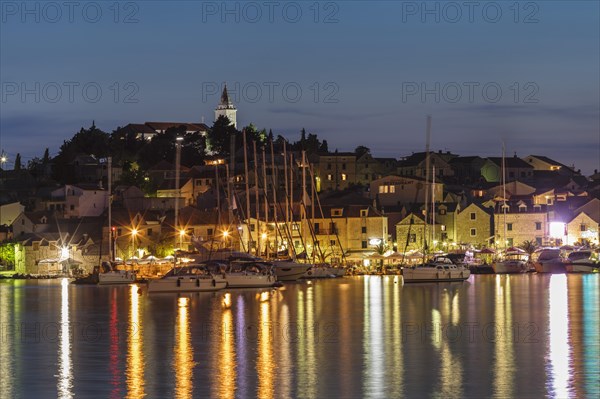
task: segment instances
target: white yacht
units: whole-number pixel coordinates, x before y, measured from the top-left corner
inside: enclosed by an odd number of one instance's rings
[[[586,249],[587,250],[582,250],[571,252],[565,262],[565,268],[567,272],[572,273],[587,273],[596,272],[600,271],[600,263],[598,259],[597,255],[595,256],[594,252]]]
[[[118,270],[114,269],[108,262],[103,262],[101,269],[98,274],[98,284],[101,285],[126,284],[130,284],[135,282],[136,278],[136,273],[132,271]]]
[[[523,273],[527,272],[529,267],[527,262],[529,258],[528,254],[524,252],[506,252],[503,258],[492,263],[492,267],[495,274]]]
[[[406,267],[402,268],[403,283],[428,282],[446,282],[463,281],[469,278],[470,274],[470,270],[463,266],[457,266],[448,257],[436,257],[433,261],[420,266],[412,267]]]
[[[535,268],[536,272],[541,273],[552,273],[557,274],[566,272],[564,259],[562,258],[560,249],[551,248],[547,249],[543,249],[535,252],[532,256],[533,263]]]
[[[148,292],[208,292],[221,290],[227,286],[227,281],[222,274],[213,274],[203,265],[192,264],[181,267],[176,267],[170,270],[166,275],[159,279],[148,281]]]
[[[307,263],[300,263],[290,260],[276,260],[272,262],[273,268],[278,280],[283,281],[296,281],[302,277],[314,265]]]
[[[270,264],[252,260],[250,261],[239,260],[230,262],[218,261],[212,261],[204,263],[212,273],[221,275],[227,280],[227,288],[253,288],[272,287],[278,281],[273,272]]]

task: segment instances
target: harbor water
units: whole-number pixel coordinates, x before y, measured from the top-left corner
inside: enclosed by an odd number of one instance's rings
[[[189,294],[149,294],[144,284],[128,286],[74,286],[66,280],[0,280],[0,398],[82,397],[115,398],[164,398],[168,397],[263,398],[389,398],[412,397],[474,398],[600,397],[600,274],[578,275],[477,275],[462,283],[448,283],[403,285],[401,276],[363,276],[289,283],[278,289],[249,289]]]

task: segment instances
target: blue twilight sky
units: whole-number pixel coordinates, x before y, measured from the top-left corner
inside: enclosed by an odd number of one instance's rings
[[[351,1],[240,2],[204,1],[151,1],[41,2],[1,1],[0,13],[0,147],[12,160],[19,151],[25,160],[42,154],[46,146],[54,155],[63,141],[93,121],[106,132],[129,123],[152,121],[212,122],[222,83],[227,82],[238,111],[238,127],[253,123],[296,141],[302,127],[328,140],[330,149],[352,151],[357,145],[367,145],[376,156],[399,158],[425,149],[425,115],[433,115],[431,148],[465,155],[500,156],[503,139],[508,153],[545,155],[590,174],[600,167],[600,17],[598,1],[469,2]]]

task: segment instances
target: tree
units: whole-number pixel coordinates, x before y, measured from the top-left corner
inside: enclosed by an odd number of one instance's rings
[[[22,167],[21,161],[21,157],[20,153],[17,153],[14,164],[14,170],[16,171],[20,171]]]
[[[524,250],[530,255],[534,253],[538,246],[537,242],[533,240],[525,240],[520,246],[520,248]]]
[[[368,147],[360,145],[361,146],[356,147],[356,148],[354,151],[355,155],[356,153],[357,158],[362,156],[365,154],[370,154],[370,150]]]
[[[43,155],[42,162],[43,165],[47,165],[48,164],[50,160],[49,154],[49,150],[50,149],[46,148]]]
[[[214,154],[222,156],[228,156],[230,153],[230,142],[232,134],[237,136],[238,132],[227,117],[221,115],[214,123],[207,135],[207,149]],[[253,134],[255,129],[249,134]],[[252,127],[252,125],[246,129]],[[247,135],[249,133],[247,129]]]

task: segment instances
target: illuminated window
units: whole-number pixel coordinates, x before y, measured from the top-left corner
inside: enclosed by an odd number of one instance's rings
[[[342,181],[346,181],[347,179],[347,175],[344,173],[341,174],[341,179]]]
[[[395,193],[395,187],[394,185],[390,185],[389,190],[390,193]]]
[[[444,208],[440,209],[439,210],[439,214],[441,215],[445,215],[446,213],[446,209],[442,209]]]
[[[445,225],[441,225],[440,227],[441,231],[446,231],[446,226]]]
[[[327,180],[331,181],[332,179],[332,175],[330,174],[327,175]]]

